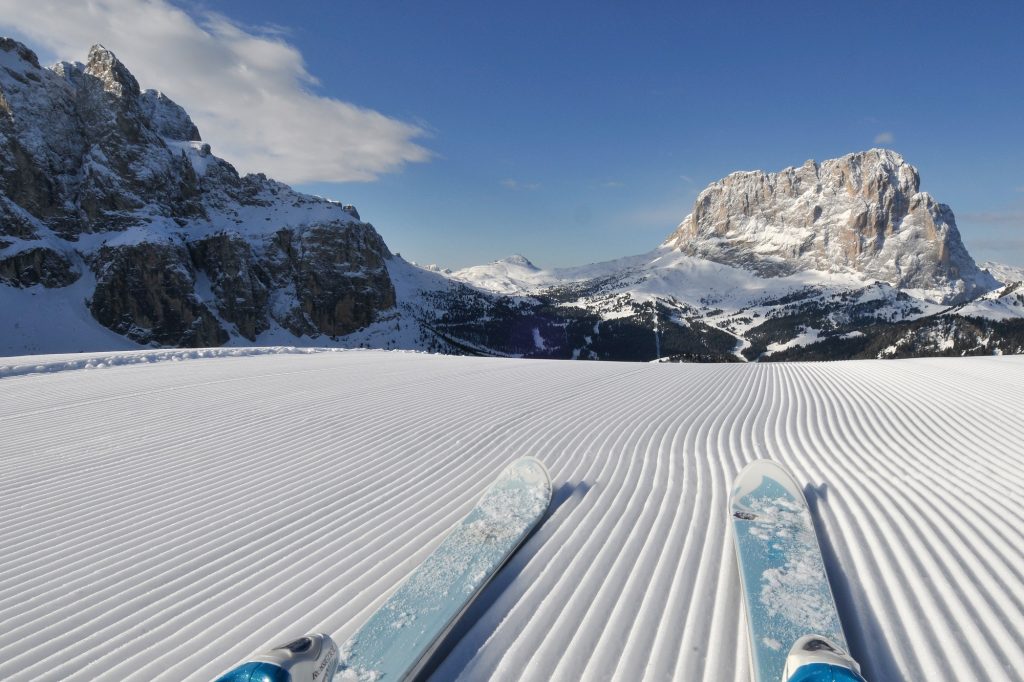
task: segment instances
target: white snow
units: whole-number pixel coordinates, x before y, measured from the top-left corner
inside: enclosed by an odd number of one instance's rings
[[[47,288],[41,285],[20,289],[0,284],[0,308],[3,312],[2,332],[0,336],[0,356],[77,351],[136,349],[142,347],[132,341],[100,325],[91,315],[83,301],[91,296],[95,287],[95,277],[83,261],[76,257],[76,267],[82,276],[70,286],[59,288]],[[0,362],[7,363],[11,358],[0,358]]]
[[[979,298],[955,309],[958,315],[988,318],[999,321],[1024,317],[1024,282],[1018,281],[986,294]]]
[[[546,349],[545,341],[540,332],[539,328],[535,327],[532,329],[532,333],[534,344],[536,349],[542,351]]]
[[[783,343],[771,343],[767,345],[766,355],[793,347],[798,346],[803,346],[812,344],[819,340],[821,334],[821,330],[806,327],[802,327],[800,333],[795,337]]]
[[[726,506],[733,476],[753,458],[775,457],[805,486],[847,637],[869,680],[1021,680],[1024,663],[1024,514],[1021,508],[1024,356],[748,365],[686,365],[534,361],[370,351],[247,354],[235,348],[225,358],[189,351],[7,359],[19,367],[62,362],[66,371],[29,374],[10,370],[0,385],[0,680],[209,680],[255,651],[309,631],[323,630],[344,641],[438,543],[507,462],[527,454],[545,461],[552,475],[554,496],[549,516],[468,614],[434,680],[749,680],[746,638]]]

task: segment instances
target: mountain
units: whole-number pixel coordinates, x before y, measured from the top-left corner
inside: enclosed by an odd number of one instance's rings
[[[855,273],[905,289],[923,290],[947,302],[960,302],[994,289],[998,284],[992,275],[979,269],[961,241],[951,209],[920,190],[919,172],[898,154],[890,150],[874,149],[818,163],[810,160],[798,168],[787,168],[775,174],[759,171],[734,173],[702,190],[691,212],[665,243],[690,255],[743,267],[765,275],[785,275],[804,270]]]
[[[216,155],[185,110],[159,91],[144,89],[110,50],[94,45],[85,64],[63,62],[44,69],[31,49],[13,40],[0,38],[0,306],[5,312],[0,348],[1,355],[174,346],[181,347],[286,345],[397,348],[459,354],[610,360],[734,361],[1011,353],[1024,352],[1024,290],[1017,270],[1001,266],[979,269],[960,240],[952,211],[920,190],[919,172],[894,152],[877,149],[777,172],[734,173],[703,190],[689,214],[661,245],[648,253],[593,265],[545,270],[519,255],[453,273],[434,266],[422,268],[391,253],[380,234],[352,206],[300,193],[261,174],[242,175]]]
[[[692,210],[660,247],[646,254],[588,266],[553,270],[527,269],[507,260],[457,271],[453,277],[480,289],[535,302],[527,314],[537,321],[544,347],[521,340],[518,354],[607,359],[748,360],[864,358],[1024,352],[1024,272],[995,264],[980,269],[962,244],[952,210],[920,190],[920,173],[895,152],[876,149],[776,172],[739,172],[713,183],[699,195]],[[453,328],[476,346],[494,347],[502,338],[461,320]]]
[[[34,53],[13,39],[0,40],[0,279],[8,288],[32,290],[34,301],[6,290],[3,301],[28,329],[37,330],[51,315],[49,336],[70,335],[63,347],[74,348],[79,337],[62,316],[85,300],[89,314],[101,326],[138,345],[215,346],[233,340],[255,341],[260,334],[276,331],[301,336],[340,336],[368,325],[379,311],[394,307],[394,292],[385,264],[392,255],[372,226],[361,221],[353,207],[298,193],[260,174],[240,176],[230,164],[214,155],[185,111],[162,93],[144,90],[111,51],[94,45],[86,63],[62,63],[42,69]],[[23,344],[61,347],[60,340],[24,338]],[[17,344],[23,335],[12,330],[10,345]],[[97,342],[110,337],[88,333]]]

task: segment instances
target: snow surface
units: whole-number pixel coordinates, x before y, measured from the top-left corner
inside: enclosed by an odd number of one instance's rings
[[[1006,320],[1024,317],[1024,281],[1019,281],[989,293],[956,309],[957,314],[966,316],[983,317],[996,320]]]
[[[0,680],[209,680],[260,648],[318,629],[344,641],[435,547],[508,461],[531,454],[548,464],[555,490],[550,515],[468,613],[434,679],[748,680],[746,637],[727,511],[729,488],[738,469],[755,458],[772,457],[790,469],[807,494],[851,650],[869,680],[1024,680],[1024,465],[1024,356],[746,365],[577,363],[348,351],[122,363],[110,354],[101,369],[13,375],[0,380]],[[19,364],[46,363],[54,358],[18,358]]]

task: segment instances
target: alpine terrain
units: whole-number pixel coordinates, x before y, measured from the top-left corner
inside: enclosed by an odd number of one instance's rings
[[[919,172],[894,151],[874,149],[778,172],[736,172],[701,191],[690,214],[650,253],[582,267],[541,271],[520,255],[456,272],[416,265],[391,252],[373,226],[363,221],[354,207],[297,192],[260,174],[241,176],[205,142],[186,112],[158,90],[144,90],[113,53],[97,44],[84,64],[63,62],[44,69],[33,52],[14,40],[0,39],[0,304],[6,313],[0,333],[0,355],[141,348],[281,345],[395,348],[493,356],[648,361],[739,361],[1024,353],[1024,272],[996,264],[980,269],[962,244],[952,210],[920,190]]]

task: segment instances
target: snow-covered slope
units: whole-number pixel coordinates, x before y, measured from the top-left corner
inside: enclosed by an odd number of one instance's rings
[[[323,628],[344,640],[438,542],[504,464],[521,455],[536,455],[550,467],[556,489],[551,514],[467,616],[434,679],[749,680],[738,582],[725,513],[731,479],[741,466],[757,457],[776,457],[806,486],[848,639],[869,680],[1024,680],[1024,513],[1021,509],[1024,357],[769,365],[663,365],[486,359],[372,351],[204,358],[177,351],[145,351],[128,367],[115,357],[86,363],[97,368],[0,377],[0,623],[0,678],[12,680],[208,680],[255,650],[289,636]],[[22,368],[49,358],[11,359]]]
[[[983,268],[988,270],[1000,282],[1006,284],[1010,284],[1017,281],[1024,281],[1024,267],[1015,267],[988,261],[981,264]]]
[[[874,281],[850,273],[840,274],[808,270],[781,277],[764,277],[745,269],[688,255],[668,246],[662,246],[649,252],[599,263],[567,268],[541,269],[531,265],[528,270],[511,259],[502,259],[491,264],[455,271],[451,277],[481,289],[498,293],[535,294],[554,287],[600,281],[602,293],[629,293],[640,300],[674,297],[695,306],[709,300],[718,305],[739,308],[765,296],[783,295],[813,285],[831,285],[853,288],[862,287]]]
[[[522,255],[515,254],[485,265],[466,268],[452,273],[453,278],[471,284],[480,288],[502,294],[518,294],[551,282],[552,278]]]

